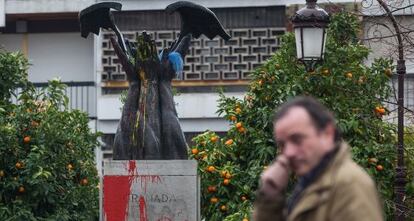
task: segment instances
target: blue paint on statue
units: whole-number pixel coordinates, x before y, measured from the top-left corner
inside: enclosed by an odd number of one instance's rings
[[[171,52],[168,56],[168,58],[176,74],[176,77],[179,79],[181,79],[183,71],[184,63],[183,65],[183,60],[181,54],[177,52]]]

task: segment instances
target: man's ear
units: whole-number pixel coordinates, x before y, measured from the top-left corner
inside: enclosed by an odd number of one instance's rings
[[[323,135],[327,137],[330,141],[332,139],[333,142],[335,139],[335,127],[331,122],[330,125],[329,123],[323,131]]]

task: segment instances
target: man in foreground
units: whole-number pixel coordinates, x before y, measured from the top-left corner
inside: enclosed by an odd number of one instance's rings
[[[367,173],[351,159],[349,147],[342,139],[339,131],[336,126],[334,117],[325,107],[316,100],[310,97],[299,97],[283,105],[278,111],[273,119],[275,140],[281,151],[274,163],[262,174],[253,215],[254,221],[345,221],[356,221],[360,220],[375,221],[383,221],[382,211],[375,185]],[[291,196],[287,200],[286,191],[290,171],[298,177],[298,181]]]

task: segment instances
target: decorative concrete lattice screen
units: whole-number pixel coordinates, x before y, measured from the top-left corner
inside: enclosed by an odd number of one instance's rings
[[[254,28],[250,29],[244,28],[242,29],[232,29],[227,31],[233,38],[226,42],[222,38],[217,38],[210,40],[204,36],[192,41],[192,46],[185,59],[185,64],[183,78],[184,81],[197,80],[245,80],[249,79],[249,73],[262,64],[278,49],[281,42],[281,37],[285,32],[285,28]],[[104,31],[102,42],[102,56],[103,72],[102,81],[125,81],[126,77],[110,42],[109,37],[114,35]],[[170,45],[179,33],[178,29],[168,31],[147,31],[155,41],[159,50]],[[138,32],[124,32],[124,37],[134,42]]]

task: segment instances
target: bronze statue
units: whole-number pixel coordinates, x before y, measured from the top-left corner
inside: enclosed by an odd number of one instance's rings
[[[136,160],[145,159],[149,160],[166,159],[187,159],[187,146],[184,135],[181,129],[174,102],[171,82],[174,77],[182,74],[183,61],[189,48],[192,37],[198,38],[202,33],[211,39],[218,35],[226,40],[230,38],[212,11],[202,6],[189,2],[182,1],[171,4],[166,8],[167,12],[172,13],[176,11],[180,13],[182,22],[181,34],[178,38],[169,48],[165,48],[158,55],[155,43],[145,31],[140,35],[134,43],[125,40],[115,24],[110,9],[121,10],[121,4],[113,2],[104,2],[93,5],[81,11],[79,16],[82,36],[86,37],[91,32],[99,35],[99,28],[113,29],[118,39],[111,38],[111,42],[120,61],[126,73],[129,85],[126,101],[123,108],[122,115],[114,140],[113,159],[118,160]]]

